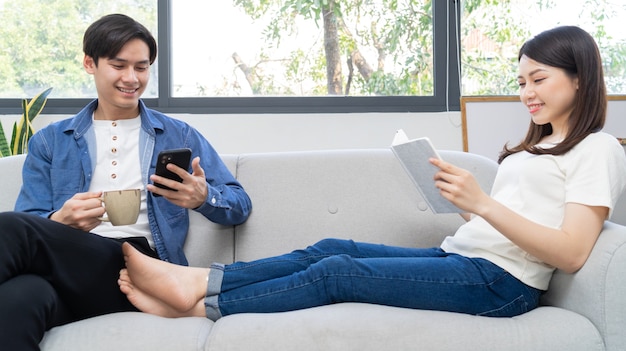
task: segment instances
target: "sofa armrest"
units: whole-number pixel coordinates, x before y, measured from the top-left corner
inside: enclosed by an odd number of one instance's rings
[[[542,298],[542,304],[564,308],[578,313],[588,318],[599,330],[605,341],[606,350],[626,350],[626,334],[623,330],[626,314],[626,227],[612,222],[606,221],[603,229],[585,265],[576,274],[568,274],[558,270],[554,273],[549,289]]]
[[[0,168],[2,171],[2,180],[0,183],[0,211],[13,211],[15,203],[19,193],[22,183],[22,170],[23,164],[26,158],[26,154],[19,154],[19,155],[0,157]]]

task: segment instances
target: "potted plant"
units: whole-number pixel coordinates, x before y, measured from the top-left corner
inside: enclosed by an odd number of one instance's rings
[[[40,114],[46,103],[47,97],[53,88],[48,88],[30,100],[22,99],[22,108],[23,112],[21,118],[13,124],[12,136],[10,146],[8,143],[1,122],[0,125],[0,157],[27,153],[27,145],[30,138],[34,132],[32,125],[32,121]]]

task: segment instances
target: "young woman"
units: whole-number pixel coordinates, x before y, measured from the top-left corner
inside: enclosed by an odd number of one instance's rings
[[[303,250],[248,263],[238,262],[228,265],[213,264],[210,269],[177,266],[145,256],[127,244],[123,246],[127,269],[120,271],[119,288],[136,307],[143,311],[163,316],[205,316],[214,320],[225,315],[247,312],[279,312],[347,301],[456,312],[487,316],[515,316],[536,308],[541,291],[547,290],[554,268],[576,273],[586,261],[603,226],[625,186],[626,157],[616,138],[602,132],[607,104],[600,54],[593,38],[580,28],[567,26],[543,32],[523,45],[519,53],[519,73],[520,99],[531,115],[530,127],[524,141],[513,147],[504,146],[491,196],[484,193],[469,172],[441,160],[431,160],[439,169],[436,184],[445,198],[473,216],[438,248],[425,249],[394,247],[333,239],[327,239]]]

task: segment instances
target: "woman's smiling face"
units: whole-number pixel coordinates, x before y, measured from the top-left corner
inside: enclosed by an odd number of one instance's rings
[[[517,79],[520,87],[520,98],[522,102],[528,109],[534,123],[540,125],[551,123],[553,128],[554,134],[561,134],[566,133],[567,122],[574,107],[575,98],[578,87],[578,79],[567,74],[565,70],[540,63],[524,55],[519,60],[519,75]]]

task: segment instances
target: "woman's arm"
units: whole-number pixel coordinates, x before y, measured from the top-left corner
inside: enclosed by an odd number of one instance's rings
[[[467,212],[462,212],[464,213],[460,213],[460,215],[466,222],[470,220],[471,218],[471,213]]]
[[[444,197],[463,210],[481,216],[497,230],[525,251],[544,262],[567,272],[574,272],[581,268],[587,259],[598,237],[608,213],[608,207],[596,207],[573,203],[566,203],[564,220],[561,229],[555,229],[541,225],[529,220],[506,207],[483,192],[471,173],[444,161],[432,159],[432,163],[442,170],[435,175],[438,180],[436,184]]]

